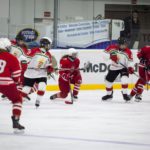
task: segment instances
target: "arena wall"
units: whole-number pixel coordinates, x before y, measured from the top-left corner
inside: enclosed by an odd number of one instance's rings
[[[110,62],[110,60],[106,61],[104,58],[104,54],[103,50],[99,50],[91,49],[89,50],[85,49],[82,49],[78,50],[80,61],[81,62],[80,67],[82,68],[86,62],[90,61],[91,63],[90,67],[89,69],[85,71],[81,71],[82,76],[83,80],[82,87],[81,85],[81,90],[92,90],[101,89],[105,89],[105,82],[104,80],[108,70]],[[55,80],[51,78],[52,79],[48,79],[47,91],[48,90],[58,90],[58,75],[53,75],[55,76]],[[51,52],[56,58],[58,62],[58,66],[59,65],[59,61],[62,56],[67,52],[66,50],[58,49],[56,50],[51,50]],[[137,79],[138,78],[134,75],[130,75],[129,78],[129,88],[132,88]],[[137,50],[132,50],[133,54],[134,64],[135,69],[135,73],[137,73],[137,67],[138,59],[136,55],[137,54]],[[114,89],[120,89],[121,87],[120,82],[120,78],[118,77],[114,84]]]

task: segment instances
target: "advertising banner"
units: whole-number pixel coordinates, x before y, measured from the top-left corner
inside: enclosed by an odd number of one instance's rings
[[[124,24],[122,20],[117,20],[106,19],[102,20],[95,20],[78,22],[66,23],[62,23],[58,25],[57,45],[59,49],[60,48],[65,48],[72,47],[85,49],[83,48],[90,49],[101,48],[99,49],[106,48],[110,43],[111,42],[116,42],[116,41],[120,36],[120,31],[124,30]],[[53,28],[54,27],[51,26],[47,27],[47,33],[50,32],[51,34],[50,36],[52,39],[53,35]]]
[[[38,34],[37,30],[30,28],[27,28],[20,30],[18,34],[22,35],[24,38],[26,43],[27,41],[27,43],[30,42],[36,41],[39,35],[39,32]]]

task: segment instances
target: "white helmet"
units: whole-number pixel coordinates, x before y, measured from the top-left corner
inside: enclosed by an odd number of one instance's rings
[[[68,51],[68,55],[74,58],[76,58],[78,54],[77,50],[73,48],[69,48]]]
[[[49,37],[42,37],[40,40],[40,47],[44,49],[42,50],[45,51],[46,49],[46,51],[51,49],[52,41]]]
[[[0,49],[5,49],[4,44],[1,40],[0,38]]]
[[[0,48],[3,49],[8,50],[9,47],[10,49],[11,44],[10,40],[7,38],[0,38]]]
[[[52,39],[48,37],[42,37],[40,41],[45,39],[46,40],[51,44],[52,44]]]

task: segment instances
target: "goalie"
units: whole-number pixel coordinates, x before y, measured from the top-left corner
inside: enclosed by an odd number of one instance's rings
[[[81,83],[82,83],[82,79],[79,68],[80,62],[79,58],[77,58],[78,53],[77,52],[74,48],[70,48],[69,50],[68,48],[68,54],[62,57],[60,61],[60,66],[61,68],[59,72],[59,78],[58,80],[59,84],[60,92],[55,94],[51,96],[50,97],[51,100],[53,100],[57,98],[65,98],[67,97],[70,90],[70,84],[74,84],[73,94],[73,98],[76,99],[78,98],[78,95]]]

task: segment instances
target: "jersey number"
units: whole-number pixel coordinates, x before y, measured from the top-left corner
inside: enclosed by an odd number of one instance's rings
[[[2,60],[0,60],[0,73],[3,73],[6,65],[6,61]]]

